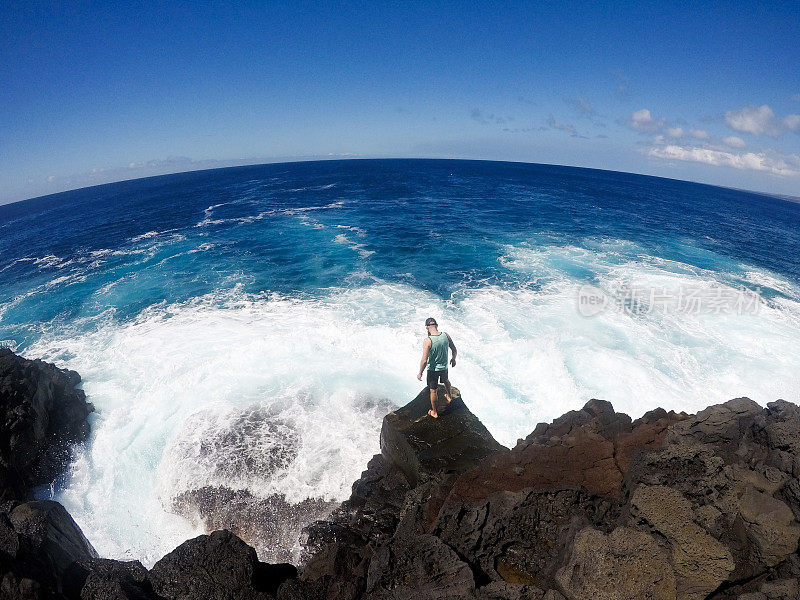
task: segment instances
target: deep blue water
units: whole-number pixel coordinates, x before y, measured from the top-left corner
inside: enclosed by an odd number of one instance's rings
[[[180,174],[93,187],[0,207],[0,301],[5,303],[53,280],[53,274],[88,276],[87,280],[52,287],[18,302],[4,316],[3,325],[22,349],[33,339],[21,325],[93,315],[110,306],[116,307],[120,318],[130,317],[157,301],[178,302],[241,280],[244,291],[316,294],[322,288],[359,283],[365,267],[371,277],[412,284],[446,299],[473,281],[519,286],[519,273],[499,263],[508,244],[573,244],[584,239],[623,239],[635,242],[643,252],[708,269],[732,268],[740,262],[769,269],[796,283],[800,280],[800,205],[767,196],[678,181],[604,171],[513,163],[431,160],[363,160],[264,165]],[[131,241],[150,232],[173,232],[184,237],[155,249],[146,261],[135,255],[102,256],[104,251],[138,248],[155,240]],[[160,261],[211,241],[215,248],[176,260],[168,278],[155,279],[150,276]],[[330,226],[358,227],[357,235],[340,230],[365,252],[332,239]],[[128,284],[98,298],[98,285],[125,277]],[[575,266],[574,276],[593,282],[593,273]]]
[[[0,206],[0,340],[21,352],[79,370],[89,399],[97,406],[91,443],[78,455],[71,475],[56,492],[103,553],[151,562],[191,533],[193,525],[172,514],[171,498],[199,483],[232,479],[219,468],[235,453],[268,453],[281,443],[265,429],[253,439],[199,460],[197,448],[251,410],[265,411],[289,432],[297,458],[280,473],[234,473],[235,484],[263,496],[278,492],[298,501],[307,496],[342,500],[376,448],[382,413],[405,402],[422,387],[416,378],[425,317],[434,315],[459,345],[459,364],[450,375],[470,406],[501,442],[511,445],[543,421],[600,396],[635,416],[655,406],[689,410],[743,394],[765,403],[780,397],[800,401],[800,204],[753,193],[630,174],[530,164],[439,160],[354,160],[253,166],[180,174],[106,185]],[[758,301],[747,310],[659,309],[652,300],[645,311],[608,310],[586,317],[577,306],[583,284],[610,292],[631,284],[644,291],[697,292],[707,300],[720,293],[751,293]],[[108,512],[108,497],[117,499],[118,510]]]

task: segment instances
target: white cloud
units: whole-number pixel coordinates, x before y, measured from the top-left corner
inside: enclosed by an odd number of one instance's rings
[[[778,137],[781,133],[781,127],[776,123],[774,114],[771,108],[767,104],[760,107],[751,106],[746,107],[739,111],[727,111],[725,115],[726,123],[734,130],[755,135],[766,135],[772,137]]]
[[[660,131],[665,125],[666,121],[664,118],[654,119],[648,109],[643,109],[633,113],[628,124],[633,130],[641,132],[651,132],[649,133]]]
[[[710,137],[708,133],[704,130],[691,129],[690,134],[693,138],[701,140],[706,140]]]
[[[794,114],[790,114],[785,117],[783,121],[784,126],[791,131],[798,131],[800,128],[800,115]]]
[[[741,138],[736,136],[729,136],[722,140],[726,145],[732,148],[744,148],[746,145],[745,141]]]
[[[684,135],[683,134],[683,129],[679,127],[674,127],[676,128],[667,128],[666,133],[671,137],[675,138],[679,138]]]
[[[648,155],[654,157],[669,160],[677,160],[691,162],[697,162],[717,166],[726,166],[744,170],[766,171],[772,174],[786,176],[794,176],[800,174],[800,157],[796,155],[768,155],[764,153],[754,153],[750,152],[740,154],[729,152],[696,147],[685,147],[674,145],[663,147],[654,147],[649,150]]]

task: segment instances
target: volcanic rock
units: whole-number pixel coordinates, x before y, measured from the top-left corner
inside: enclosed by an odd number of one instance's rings
[[[404,474],[411,487],[415,487],[430,476],[460,472],[470,467],[485,456],[503,448],[491,435],[485,427],[466,407],[457,388],[452,388],[452,401],[448,406],[439,395],[437,407],[438,420],[429,416],[427,411],[431,408],[429,393],[426,388],[411,402],[389,414],[384,419],[380,435],[381,453],[388,462]]]
[[[497,444],[461,402],[442,409],[438,421],[427,416],[427,393],[424,389],[414,401],[384,418],[380,453],[371,460],[348,501],[327,520],[307,527],[306,556],[298,578],[279,589],[278,599],[311,598],[330,599],[441,598],[610,600],[623,599],[798,599],[796,582],[800,576],[800,407],[780,400],[764,408],[742,397],[691,415],[657,409],[634,421],[599,399],[548,424],[541,424],[511,451]],[[462,413],[447,420],[451,408]]]
[[[297,575],[295,566],[285,564],[271,565],[259,562],[255,550],[229,531],[221,530],[186,541],[156,563],[150,571],[150,580],[155,591],[169,600],[268,600],[273,597],[281,583]]]
[[[47,598],[61,593],[69,567],[73,562],[94,559],[97,554],[68,513],[59,503],[51,501],[34,501],[20,504],[8,502],[0,514],[0,570],[2,598]]]
[[[162,596],[157,595],[153,590],[149,578],[148,572],[139,561],[120,561],[100,558],[74,562],[69,568],[64,591],[66,596],[71,600],[163,600]]]
[[[85,440],[89,432],[87,417],[94,408],[86,402],[84,391],[75,388],[81,377],[74,371],[59,369],[52,364],[37,360],[28,360],[16,355],[8,348],[0,348],[0,501],[32,499],[32,489],[37,486],[50,484],[60,476],[70,459],[70,447]]]

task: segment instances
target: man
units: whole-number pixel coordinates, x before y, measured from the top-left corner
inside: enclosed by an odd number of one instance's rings
[[[427,413],[434,418],[439,418],[435,407],[436,393],[439,380],[445,385],[445,402],[450,403],[452,399],[447,367],[448,363],[448,349],[452,349],[452,358],[450,362],[451,366],[455,367],[457,350],[450,336],[444,332],[439,332],[437,323],[434,318],[428,318],[424,324],[429,335],[423,340],[423,354],[417,379],[421,380],[423,371],[427,363],[428,370],[427,375],[427,382],[430,393],[431,408]]]

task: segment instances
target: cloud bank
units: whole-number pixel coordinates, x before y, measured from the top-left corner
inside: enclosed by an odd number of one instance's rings
[[[725,121],[734,130],[759,136],[778,137],[786,131],[800,131],[800,115],[794,114],[789,114],[782,120],[778,119],[771,108],[766,104],[759,107],[750,106],[737,111],[732,110],[725,113]]]
[[[795,176],[800,174],[800,156],[759,153],[738,153],[699,147],[685,147],[677,145],[669,145],[664,147],[653,147],[648,151],[649,156],[667,160],[676,160],[702,163],[715,166],[725,166],[743,170],[764,171],[775,175],[788,176]]]

